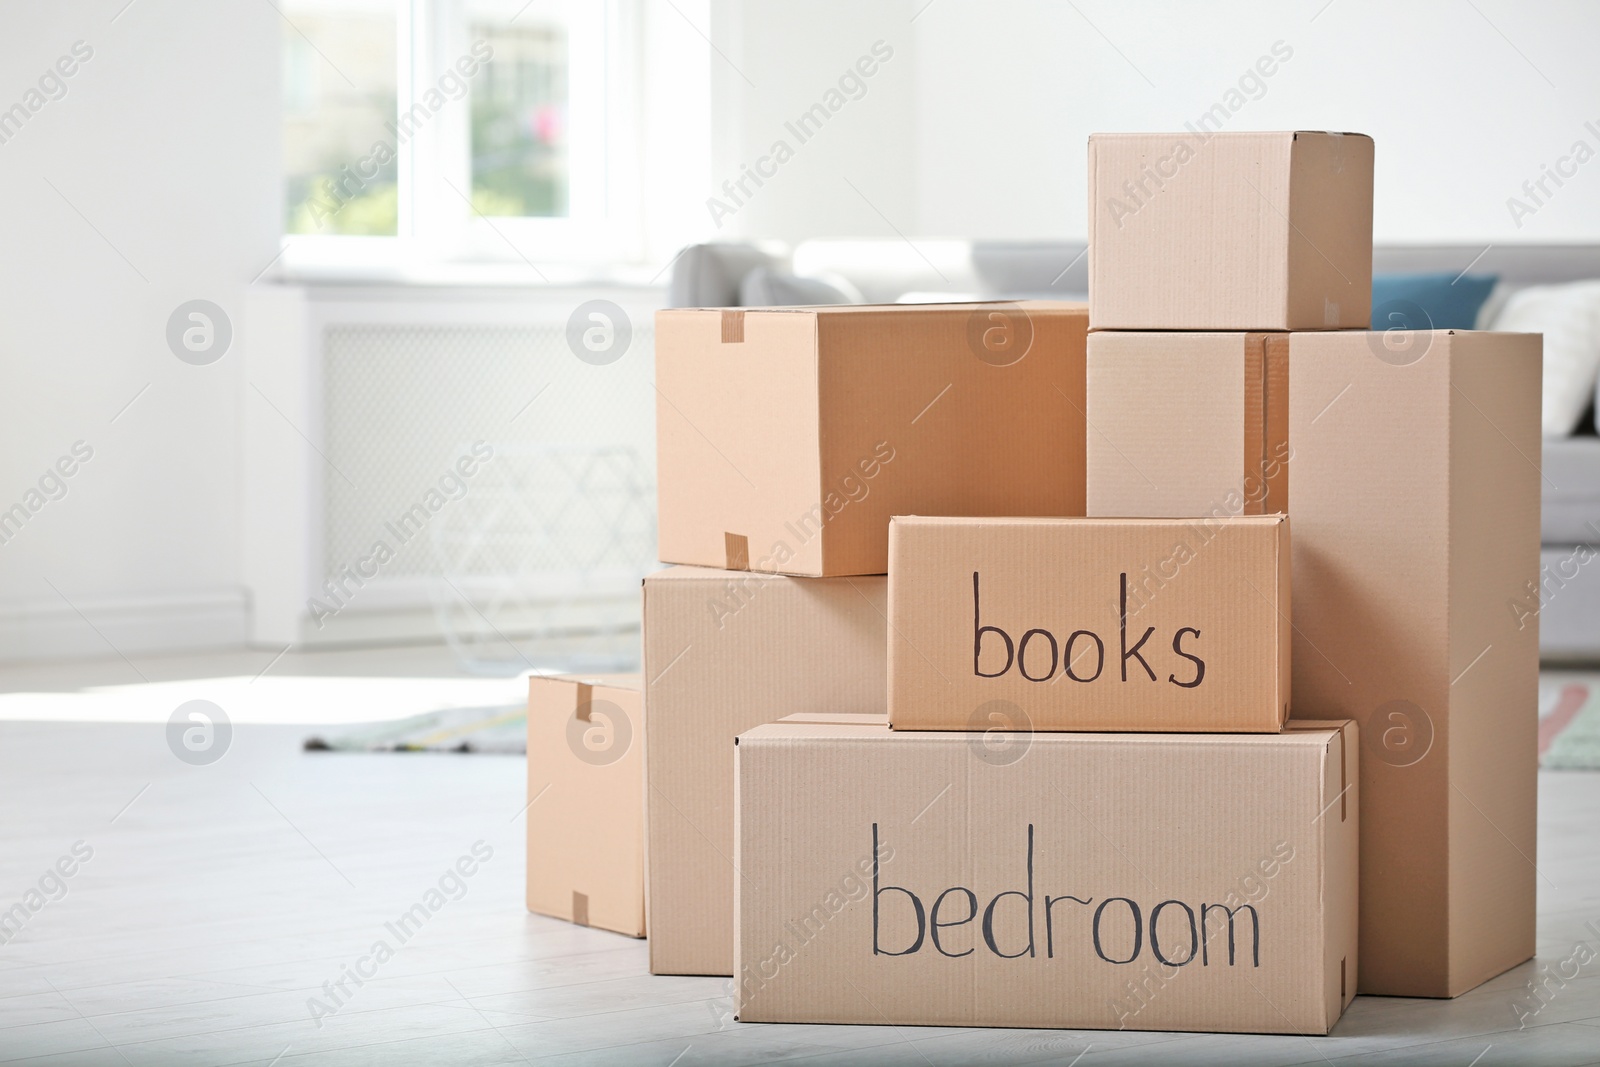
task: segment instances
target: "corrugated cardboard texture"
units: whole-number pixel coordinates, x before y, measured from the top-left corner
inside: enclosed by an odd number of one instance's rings
[[[1281,514],[1287,510],[1289,468],[1286,462],[1288,430],[1288,335],[1280,333],[1248,334],[1245,339],[1247,413],[1244,428],[1244,458],[1245,514]]]
[[[1288,715],[1290,590],[1288,585],[1289,523],[1282,515],[1194,520],[1154,519],[961,519],[898,517],[891,522],[889,716],[896,730],[1091,730],[1178,732],[1277,732]]]
[[[644,860],[644,762],[640,679],[638,675],[530,677],[528,712],[527,907],[531,911],[636,937],[645,937]]]
[[[1087,512],[1091,515],[1112,517],[1223,516],[1282,512],[1288,492],[1287,335],[1246,333],[1096,332],[1088,340]]]
[[[644,669],[650,728],[647,734],[650,945],[652,974],[732,974],[734,739],[743,730],[789,715],[866,714],[882,719],[886,687],[886,580],[881,577],[806,579],[676,566],[648,577],[644,587]]]
[[[775,724],[744,733],[738,747],[738,1016],[744,1022],[1110,1028],[1324,1034],[1354,995],[1358,791],[1354,723],[1268,735],[1034,734],[1022,758],[1001,764],[984,759],[982,734],[890,732],[868,726]],[[1226,909],[1235,909],[1231,960]]]
[[[1363,723],[1369,752],[1362,778],[1371,814],[1363,831],[1362,993],[1452,997],[1529,958],[1534,950],[1536,734],[1541,345],[1538,335],[1438,332],[1401,335],[1348,331],[1292,334],[1289,339],[1288,500],[1293,528],[1294,635],[1291,715],[1354,718]],[[1220,462],[1201,493],[1173,483],[1151,457],[1196,448],[1197,438],[1238,439],[1226,416],[1186,418],[1172,398],[1188,390],[1198,411],[1223,411],[1227,380],[1208,382],[1193,368],[1212,355],[1215,342],[1198,334],[1193,357],[1182,357],[1186,334],[1148,335],[1150,358],[1143,366],[1098,358],[1103,338],[1115,351],[1119,335],[1091,335],[1090,419],[1120,447],[1136,447],[1148,480],[1106,452],[1090,451],[1090,513],[1210,514],[1203,502],[1231,484]],[[1159,352],[1181,356],[1169,366],[1177,382],[1145,387],[1160,371]]]
[[[1451,537],[1450,607],[1451,729],[1448,741],[1452,906],[1450,987],[1457,995],[1534,953],[1536,901],[1537,726],[1538,596],[1530,593],[1539,575],[1541,439],[1538,416],[1542,376],[1542,336],[1522,335],[1508,345],[1495,335],[1468,333],[1450,338],[1452,372]],[[1491,662],[1491,669],[1468,685],[1473,672]],[[1508,602],[1520,592],[1519,611]]]
[[[1365,135],[1305,132],[1095,134],[1089,140],[1089,232],[1090,320],[1092,329],[1269,330],[1367,327],[1370,320],[1373,142]]]
[[[1087,316],[1083,305],[1024,301],[1005,304],[917,305],[747,310],[738,331],[730,332],[720,309],[677,309],[658,312],[656,336],[660,555],[668,562],[813,576],[886,573],[888,517],[903,513],[1079,515],[1083,514],[1084,350]]]
[[[1396,354],[1364,333],[1291,337],[1291,512],[1295,526],[1294,716],[1355,716],[1369,735],[1362,782],[1372,817],[1364,828],[1361,992],[1452,997],[1529,958],[1534,953],[1538,585],[1541,340],[1537,335],[1421,333],[1408,353]]]
[[[1374,141],[1365,135],[1311,132],[1296,133],[1290,159],[1288,312],[1285,320],[1263,328],[1283,329],[1364,329],[1371,325],[1371,281],[1374,172]]]
[[[1353,721],[1298,719],[1286,723],[1284,732],[1338,730],[1337,780],[1332,751],[1325,767],[1324,797],[1333,798],[1324,803],[1322,821],[1331,824],[1336,817],[1344,827],[1323,837],[1328,853],[1325,876],[1331,885],[1327,895],[1336,902],[1356,901],[1356,907],[1335,906],[1324,908],[1324,944],[1335,946],[1356,946],[1356,952],[1341,957],[1336,1000],[1330,996],[1328,1007],[1333,1018],[1357,995],[1357,973],[1359,968],[1360,828],[1356,814],[1360,801],[1360,730]],[[1334,994],[1331,980],[1328,993]]]

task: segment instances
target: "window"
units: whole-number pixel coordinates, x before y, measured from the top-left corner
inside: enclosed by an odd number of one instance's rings
[[[362,259],[391,264],[400,259],[523,262],[626,257],[639,251],[639,206],[624,192],[637,189],[634,101],[639,65],[631,50],[640,18],[637,0],[277,0],[282,14],[284,229],[299,261]]]

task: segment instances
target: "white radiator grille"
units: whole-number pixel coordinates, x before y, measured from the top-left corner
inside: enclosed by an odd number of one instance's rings
[[[654,561],[654,398],[648,381],[654,329],[646,316],[639,316],[628,352],[618,363],[594,367],[567,349],[563,322],[545,325],[331,324],[323,329],[324,480],[323,571],[331,579],[383,542],[396,553],[380,570],[384,584],[407,579],[430,601],[452,581],[466,591],[492,627],[513,624],[493,613],[546,587],[562,603],[612,597],[617,576],[628,575],[637,602],[637,577]],[[495,454],[460,489],[449,480],[459,457],[480,441]],[[547,613],[538,628],[560,627]],[[413,524],[399,522],[410,511]]]

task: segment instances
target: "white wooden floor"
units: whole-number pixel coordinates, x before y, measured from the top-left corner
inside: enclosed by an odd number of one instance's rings
[[[1541,781],[1540,954],[1543,965],[1589,959],[1519,1031],[1515,1010],[1536,970],[1527,965],[1454,1002],[1360,998],[1330,1038],[739,1025],[728,1020],[723,980],[649,977],[643,943],[528,915],[523,908],[522,765],[510,757],[304,755],[297,726],[240,726],[224,759],[207,767],[175,759],[159,725],[89,725],[0,722],[0,913],[45,881],[49,899],[0,950],[0,1062],[96,1065],[241,1064],[696,1064],[776,1062],[813,1064],[1176,1064],[1419,1063],[1449,1065],[1600,1064],[1600,774],[1546,774]],[[404,944],[387,928],[479,842],[493,853]],[[325,992],[381,940],[396,948],[391,959],[362,965],[369,977]],[[92,853],[60,887],[45,875],[78,844]],[[141,664],[153,676],[177,676],[199,667]],[[44,683],[0,673],[0,689]],[[418,667],[414,654],[389,663],[397,674]],[[334,1010],[314,1021],[311,998]]]

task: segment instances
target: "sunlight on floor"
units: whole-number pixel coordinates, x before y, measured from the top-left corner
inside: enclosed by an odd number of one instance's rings
[[[0,721],[165,723],[179,705],[191,700],[207,700],[219,705],[236,724],[308,724],[361,723],[395,719],[443,709],[519,704],[527,698],[527,674],[506,678],[395,678],[391,677],[237,676],[90,687],[74,692],[17,692],[0,694]]]

